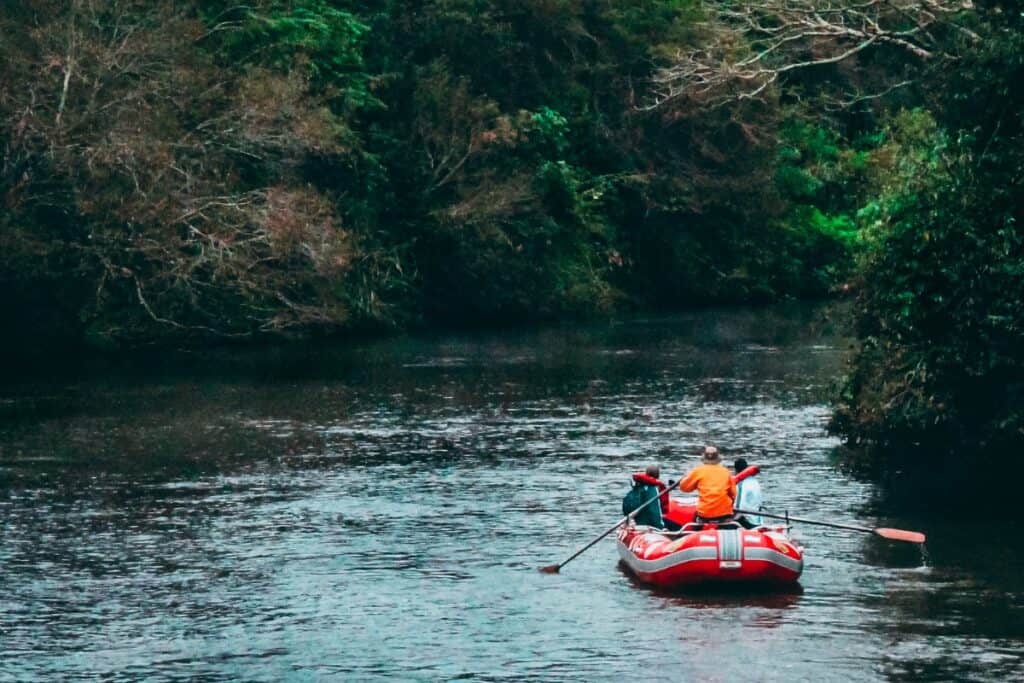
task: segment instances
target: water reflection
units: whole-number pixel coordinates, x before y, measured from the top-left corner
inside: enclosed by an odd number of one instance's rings
[[[623,680],[637,676],[637,662],[665,662],[665,677],[708,680],[875,680],[879,678],[1020,676],[1022,627],[1019,528],[1000,524],[922,519],[892,507],[829,460],[837,444],[823,433],[826,395],[844,346],[818,310],[708,312],[621,324],[497,334],[427,336],[360,343],[119,360],[14,377],[0,391],[0,629],[0,677],[15,680],[100,678],[219,679]],[[802,594],[663,594],[636,584],[619,570],[612,541],[598,544],[555,576],[538,574],[536,566],[562,560],[615,521],[632,472],[655,458],[673,479],[695,463],[694,452],[706,440],[761,464],[767,506],[803,516],[926,530],[933,566],[923,569],[907,549],[860,535],[807,526],[794,529],[807,550]]]
[[[691,609],[746,608],[760,608],[768,610],[785,610],[796,605],[804,590],[801,584],[764,586],[750,585],[740,585],[682,586],[674,589],[652,586],[639,581],[627,568],[624,563],[619,562],[619,570],[635,590],[648,594],[653,598],[659,598],[665,604]]]

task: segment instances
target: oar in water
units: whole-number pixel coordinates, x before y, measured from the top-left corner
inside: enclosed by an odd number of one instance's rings
[[[656,500],[660,499],[661,495],[670,491],[677,487],[679,483],[678,481],[668,486],[664,492],[659,492],[645,503],[630,513],[585,546],[580,549],[560,564],[554,564],[541,567],[538,570],[544,573],[558,573],[560,569],[622,525],[634,518],[641,511]]]
[[[754,515],[809,524],[856,531],[873,534],[886,539],[921,544],[925,543],[926,538],[923,533],[912,531],[890,528],[872,528],[855,525],[841,524],[774,514],[737,509],[733,511],[738,514]]]

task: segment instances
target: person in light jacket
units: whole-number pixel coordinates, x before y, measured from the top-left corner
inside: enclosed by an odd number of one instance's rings
[[[756,475],[745,478],[737,484],[737,495],[735,507],[740,510],[759,511],[763,509],[762,489]],[[748,462],[743,457],[735,459],[734,470],[737,475],[748,467]],[[763,523],[760,515],[747,514],[743,517],[753,526],[759,526]]]

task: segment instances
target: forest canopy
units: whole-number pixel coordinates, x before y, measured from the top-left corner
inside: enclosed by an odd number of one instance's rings
[[[55,343],[116,348],[410,327],[425,324],[505,324],[645,308],[674,308],[854,293],[858,345],[832,427],[854,443],[1006,445],[1024,436],[1021,279],[1021,6],[1017,3],[938,0],[762,0],[746,3],[686,0],[260,0],[244,5],[216,1],[24,0],[0,6],[0,274],[6,347],[33,348]]]
[[[658,102],[658,71],[707,40],[707,9],[681,1],[597,2],[560,0],[383,2],[263,1],[246,5],[212,2],[35,2],[6,3],[0,12],[2,189],[5,210],[0,222],[4,318],[27,339],[52,332],[102,345],[127,346],[182,339],[249,337],[291,331],[337,331],[430,323],[500,323],[591,314],[638,306],[676,307],[826,294],[846,277],[856,230],[852,217],[862,173],[857,160],[871,127],[815,118],[781,101],[779,91],[705,110],[683,97]]]

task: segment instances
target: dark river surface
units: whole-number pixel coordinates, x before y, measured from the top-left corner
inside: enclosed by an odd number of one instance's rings
[[[764,310],[706,311],[668,318],[501,333],[451,333],[339,345],[301,346],[107,362],[5,378],[0,396],[0,680],[658,680],[1004,680],[1024,678],[1024,544],[1020,522],[962,519],[952,499],[943,514],[906,511],[837,464],[837,441],[825,434],[827,394],[848,344],[814,308],[798,307]],[[922,530],[930,536],[926,551],[860,534],[797,524],[807,556],[800,590],[782,594],[660,593],[637,584],[619,567],[613,539],[604,540],[553,576],[536,568],[562,560],[615,522],[631,472],[656,459],[672,479],[697,463],[696,451],[706,441],[763,466],[766,508],[812,518]],[[993,495],[1012,495],[1012,478],[993,473]]]

